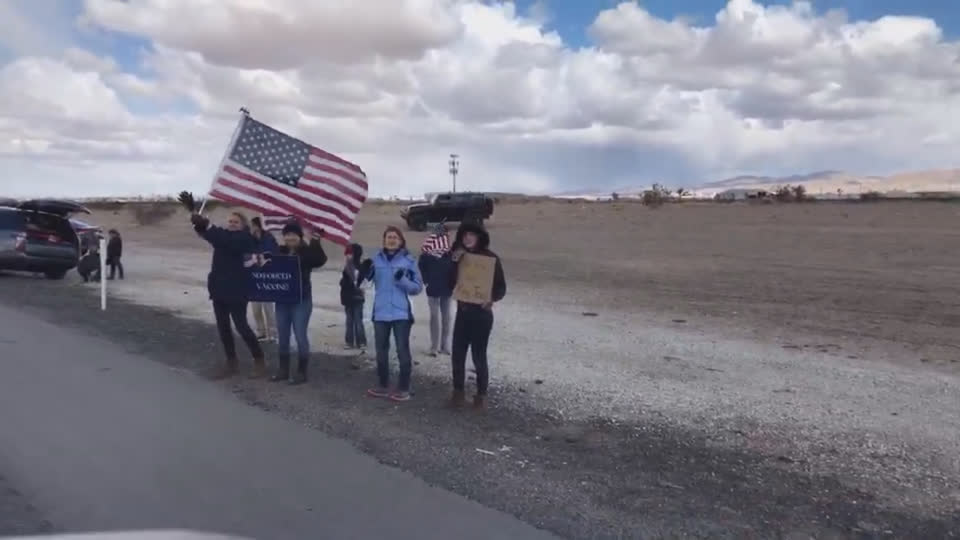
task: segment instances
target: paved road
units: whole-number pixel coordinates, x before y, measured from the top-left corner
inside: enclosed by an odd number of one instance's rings
[[[0,471],[60,530],[72,531],[153,528],[185,528],[243,535],[266,540],[318,538],[469,539],[536,539],[552,537],[502,513],[428,485],[408,474],[382,465],[345,443],[242,403],[218,386],[123,351],[117,346],[0,306]]]

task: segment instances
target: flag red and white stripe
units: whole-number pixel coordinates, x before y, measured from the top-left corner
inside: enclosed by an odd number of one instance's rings
[[[322,230],[326,238],[340,245],[348,245],[359,210],[367,199],[368,187],[366,175],[360,167],[346,160],[245,116],[241,123],[237,136],[228,150],[211,189],[210,195],[217,199],[249,208],[264,215],[264,226],[273,230],[280,228],[293,217],[315,229]]]

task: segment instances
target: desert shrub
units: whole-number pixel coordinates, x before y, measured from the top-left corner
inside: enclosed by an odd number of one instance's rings
[[[160,222],[174,215],[177,211],[178,205],[174,203],[164,202],[150,202],[148,203],[135,203],[132,205],[131,212],[137,224],[143,226],[149,226]]]
[[[808,199],[805,186],[803,185],[797,185],[792,187],[793,199],[796,202],[802,202]]]
[[[611,199],[614,201],[618,201],[620,197],[618,193],[617,192],[613,192],[611,195]]]
[[[782,202],[789,202],[793,201],[794,193],[792,186],[786,185],[777,187],[774,193],[774,197],[777,201]]]
[[[670,192],[660,184],[653,184],[650,190],[643,191],[642,202],[645,206],[658,207],[668,200]]]
[[[880,192],[874,191],[868,191],[859,195],[860,201],[877,201],[883,198],[883,196]]]

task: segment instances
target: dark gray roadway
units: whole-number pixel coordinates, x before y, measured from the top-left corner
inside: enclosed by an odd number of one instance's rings
[[[185,528],[243,535],[264,540],[307,539],[431,539],[536,539],[553,537],[504,514],[429,485],[406,473],[380,464],[346,443],[242,403],[219,386],[128,353],[114,345],[0,306],[0,472],[60,531],[76,531],[160,528]]]

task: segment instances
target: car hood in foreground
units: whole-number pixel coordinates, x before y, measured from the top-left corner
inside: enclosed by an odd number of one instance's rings
[[[183,530],[162,530],[158,531],[124,531],[45,535],[36,536],[4,537],[4,540],[254,540],[249,538],[234,536]]]

